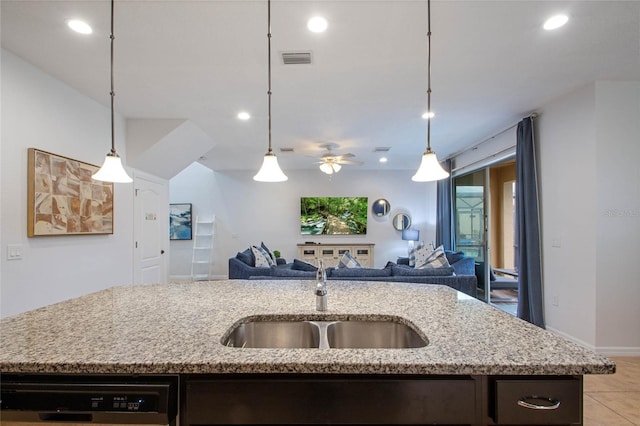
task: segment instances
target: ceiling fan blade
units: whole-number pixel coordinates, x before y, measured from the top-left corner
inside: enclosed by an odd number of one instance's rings
[[[349,160],[341,160],[336,162],[339,164],[350,165],[362,165],[363,163],[364,162]]]

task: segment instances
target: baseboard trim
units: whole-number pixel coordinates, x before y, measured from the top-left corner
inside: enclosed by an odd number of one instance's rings
[[[597,347],[596,352],[604,356],[634,357],[640,356],[640,347]]]
[[[596,347],[582,340],[563,332],[552,327],[547,326],[546,329],[551,332],[560,336],[577,344],[595,352],[596,352]]]
[[[592,351],[604,356],[640,356],[640,347],[615,347],[595,346],[574,337],[551,327],[547,327],[547,330],[552,332]]]
[[[172,282],[187,282],[191,281],[191,275],[172,275],[170,276],[169,277],[169,281]]]
[[[191,275],[172,275],[170,276],[169,277],[169,281],[172,282],[190,282],[194,281]],[[205,281],[220,280],[224,280],[228,279],[228,275],[212,275],[206,280],[195,280],[198,281]]]

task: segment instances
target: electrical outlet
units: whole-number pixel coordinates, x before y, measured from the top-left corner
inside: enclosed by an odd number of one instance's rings
[[[8,244],[7,247],[7,260],[20,260],[22,259],[23,249],[21,244]]]
[[[557,307],[558,305],[559,307],[559,297],[556,295],[555,294],[552,298],[552,305]]]

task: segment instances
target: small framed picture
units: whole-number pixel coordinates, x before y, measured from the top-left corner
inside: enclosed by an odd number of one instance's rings
[[[180,204],[170,204],[170,210],[169,214],[170,218],[170,240],[192,240],[192,203],[182,203]]]

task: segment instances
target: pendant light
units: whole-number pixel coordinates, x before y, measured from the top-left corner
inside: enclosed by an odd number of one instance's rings
[[[272,93],[271,88],[271,25],[270,0],[268,0],[268,32],[267,36],[268,40],[268,152],[265,154],[262,166],[258,172],[253,178],[255,181],[266,182],[279,182],[286,181],[288,178],[279,167],[276,155],[272,152],[271,117],[271,97]]]
[[[427,102],[427,147],[422,157],[421,163],[418,170],[412,178],[413,181],[420,182],[425,182],[439,180],[449,177],[449,173],[441,167],[435,153],[431,150],[430,143],[431,100],[431,27],[430,0],[427,1],[428,11],[428,30],[427,34],[428,42],[428,79]]]
[[[102,166],[92,177],[93,179],[107,182],[124,183],[128,183],[132,182],[132,178],[127,173],[124,169],[120,158],[115,149],[114,120],[114,100],[115,94],[114,89],[113,68],[114,48],[113,50],[114,34],[114,0],[111,0],[111,32],[110,36],[111,50],[110,66],[111,80],[111,89],[110,93],[111,99],[111,150],[107,154],[104,162]]]

